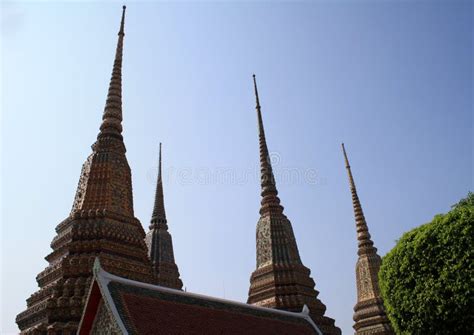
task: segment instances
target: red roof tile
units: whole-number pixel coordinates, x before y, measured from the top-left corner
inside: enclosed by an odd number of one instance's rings
[[[93,287],[101,289],[91,290],[82,319],[79,334],[89,334],[92,325],[91,321],[97,311],[98,295],[105,300],[115,320],[124,333],[132,334],[175,335],[195,335],[199,334],[214,335],[222,334],[229,335],[245,334],[250,335],[271,335],[320,334],[319,330],[311,320],[307,313],[295,313],[253,306],[245,304],[171,289],[129,280],[112,275],[99,268],[95,273],[95,279]]]

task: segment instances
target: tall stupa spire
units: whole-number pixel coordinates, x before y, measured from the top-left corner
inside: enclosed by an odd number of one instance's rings
[[[125,14],[126,6],[122,6],[122,14],[115,56],[111,78],[109,86],[108,93],[103,115],[103,120],[98,137],[113,136],[122,139],[122,92],[122,65],[124,32]]]
[[[96,141],[92,146],[93,153],[89,157],[83,167],[71,214],[86,210],[104,210],[134,218],[132,189],[130,171],[125,155],[126,150],[122,134],[122,121],[123,117],[122,104],[122,68],[125,15],[126,6],[123,6],[113,67],[99,133]],[[121,164],[112,166],[121,160]],[[112,156],[116,156],[114,162]]]
[[[181,290],[183,285],[180,276],[178,268],[175,262],[173,246],[171,234],[169,233],[165,211],[164,202],[162,176],[162,147],[160,142],[159,151],[159,155],[158,174],[153,211],[150,225],[145,240],[148,250],[148,255],[151,262],[156,279],[158,284],[168,287]]]
[[[327,307],[317,298],[319,292],[315,290],[314,280],[310,276],[310,270],[302,264],[293,230],[291,223],[283,213],[283,208],[280,204],[265,136],[260,103],[255,76],[253,75],[258,123],[261,178],[261,199],[260,218],[257,225],[257,260],[256,269],[251,276],[248,303],[260,306],[297,312],[301,312],[305,305],[309,308],[311,317],[325,335],[337,335],[342,332],[334,324],[334,320],[324,315]]]
[[[259,97],[255,73],[253,77],[257,116],[258,121],[259,139],[260,164],[261,174],[261,194],[262,198],[261,202],[260,215],[271,211],[274,212],[283,213],[283,208],[280,204],[280,199],[279,199],[269,153],[266,141]]]
[[[101,265],[110,273],[130,279],[150,283],[156,282],[148,256],[145,241],[145,233],[139,220],[134,217],[131,172],[125,155],[126,151],[122,135],[122,102],[121,75],[125,10],[124,6],[122,13],[117,45],[111,80],[99,134],[92,148],[92,152],[83,165],[72,209],[69,216],[56,227],[56,234],[51,244],[52,252],[45,258],[49,265],[35,277],[40,289],[27,299],[27,309],[16,317],[16,321],[22,334],[75,334],[77,330],[93,274],[92,269],[95,257],[99,257]]]
[[[349,162],[344,144],[342,142],[342,148],[349,179],[349,184],[352,197],[355,218],[358,243],[358,260],[356,264],[356,272],[357,302],[354,308],[354,327],[356,335],[390,335],[394,334],[389,320],[385,312],[378,282],[378,273],[381,263],[381,259],[378,254],[370,235],[357,192],[354,180]]]
[[[350,190],[352,195],[352,199],[355,216],[357,233],[358,245],[358,251],[359,255],[363,254],[372,253],[376,253],[377,249],[373,246],[374,244],[371,238],[359,198],[357,192],[351,169],[345,148],[344,143],[342,143],[342,148],[343,152],[349,179]]]

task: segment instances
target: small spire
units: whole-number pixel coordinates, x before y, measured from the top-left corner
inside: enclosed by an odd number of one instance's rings
[[[172,238],[168,230],[167,222],[164,204],[162,177],[162,146],[160,142],[159,149],[159,158],[158,173],[154,206],[151,220],[150,229],[145,238],[145,242],[148,249],[148,253],[158,284],[164,286],[181,290],[183,285],[174,257]]]
[[[162,145],[160,141],[159,148],[159,154],[158,175],[155,195],[155,199],[151,222],[150,229],[154,228],[154,226],[162,224],[166,227],[166,223],[167,223],[165,210],[164,203],[163,187],[162,180]]]
[[[107,98],[102,119],[103,121],[100,128],[100,132],[97,138],[106,137],[114,137],[122,140],[122,102],[122,64],[124,32],[125,14],[126,6],[123,6],[120,28],[118,34],[118,42],[117,42],[115,58],[113,66],[112,74],[109,86]]]
[[[284,208],[280,204],[280,200],[278,197],[278,192],[276,186],[267,145],[265,135],[258,92],[255,73],[253,76],[254,88],[256,100],[256,106],[258,121],[260,155],[261,177],[261,197],[262,195],[260,214],[263,215],[271,212],[282,213]]]
[[[358,254],[375,253],[376,249],[373,245],[371,238],[362,208],[360,202],[357,192],[351,169],[348,158],[345,148],[344,143],[342,143],[342,148],[349,179],[350,188],[352,196],[353,205],[355,217],[357,234],[358,244]]]

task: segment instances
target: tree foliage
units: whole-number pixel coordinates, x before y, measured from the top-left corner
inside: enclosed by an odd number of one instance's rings
[[[380,285],[387,313],[397,334],[474,334],[474,193],[469,193],[467,197],[452,207],[451,211],[446,214],[435,216],[432,222],[423,225],[404,234],[393,249],[383,259],[379,275]]]

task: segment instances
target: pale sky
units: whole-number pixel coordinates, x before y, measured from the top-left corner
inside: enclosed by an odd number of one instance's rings
[[[128,2],[123,70],[124,136],[133,178],[135,213],[147,230],[152,210],[159,142],[163,142],[165,204],[177,262],[186,290],[246,302],[250,275],[255,268],[255,229],[259,215],[258,140],[251,73],[257,75],[268,145],[274,159],[274,169],[282,203],[294,229],[303,263],[312,270],[319,296],[344,334],[352,333],[353,307],[356,301],[355,268],[357,244],[351,199],[340,143],[345,141],[368,226],[381,256],[391,249],[403,232],[431,220],[435,214],[445,212],[473,187],[473,4],[468,1],[426,1],[178,2]],[[98,132],[112,66],[122,2],[29,2],[1,2],[1,215],[1,334],[16,333],[15,316],[26,308],[26,299],[37,290],[36,275],[44,269],[56,225],[69,215],[81,169]]]

